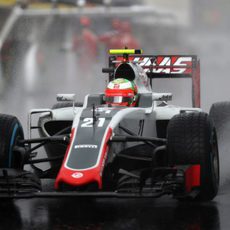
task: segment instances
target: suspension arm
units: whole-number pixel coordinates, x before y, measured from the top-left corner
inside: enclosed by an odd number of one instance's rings
[[[19,144],[29,144],[34,143],[49,142],[60,142],[69,143],[70,139],[69,136],[65,135],[60,135],[62,136],[52,136],[48,137],[36,138],[31,139],[19,140]]]
[[[156,144],[166,144],[167,139],[162,138],[150,137],[134,136],[113,136],[110,140],[110,142],[132,142],[145,141],[149,141]]]

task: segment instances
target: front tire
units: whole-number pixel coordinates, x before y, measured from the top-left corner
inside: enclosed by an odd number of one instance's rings
[[[185,113],[179,114],[173,117],[170,121],[168,127],[168,162],[170,166],[177,165],[191,165],[200,164],[200,184],[198,196],[196,196],[195,200],[204,201],[212,200],[216,195],[218,191],[219,181],[219,158],[216,132],[214,127],[207,114],[202,112],[198,112],[194,113]]]
[[[2,114],[0,114],[0,168],[21,168],[23,167],[22,160],[19,153],[15,152],[14,148],[17,144],[18,140],[20,140],[24,139],[24,136],[22,127],[18,119],[14,116]]]

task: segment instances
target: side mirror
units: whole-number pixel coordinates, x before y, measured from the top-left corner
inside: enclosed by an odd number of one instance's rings
[[[61,102],[66,101],[70,101],[74,102],[75,100],[75,94],[57,94],[57,98],[56,96],[57,101],[63,101]]]

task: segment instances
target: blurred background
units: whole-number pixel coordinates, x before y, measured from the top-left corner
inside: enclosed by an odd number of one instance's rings
[[[76,93],[78,101],[83,101],[84,96],[89,93],[103,92],[107,79],[106,75],[101,73],[101,68],[107,66],[108,48],[123,48],[127,46],[131,48],[142,48],[145,54],[197,54],[201,61],[201,107],[208,112],[210,107],[213,102],[230,99],[229,92],[229,70],[230,62],[229,27],[228,23],[230,18],[229,12],[230,4],[229,0],[125,0],[55,0],[51,1],[39,0],[0,0],[0,112],[17,115],[22,122],[26,124],[26,116],[29,109],[51,107],[55,102],[56,93]],[[191,81],[187,79],[156,79],[154,83],[154,92],[172,92],[174,96],[174,104],[186,106],[191,106]]]

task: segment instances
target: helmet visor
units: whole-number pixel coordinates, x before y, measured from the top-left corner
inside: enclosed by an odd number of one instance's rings
[[[127,102],[129,104],[133,102],[133,98],[131,97],[115,96],[110,96],[108,97],[109,96],[105,97],[105,101],[108,103],[115,103],[117,104]]]

